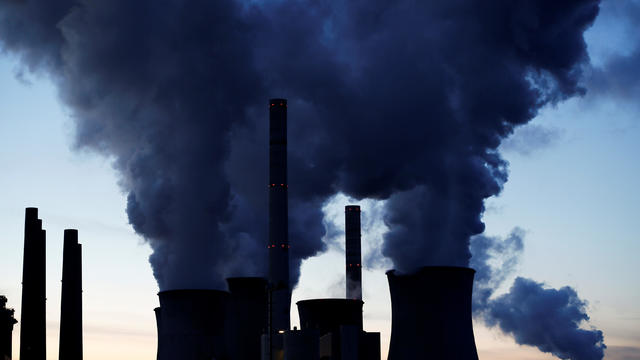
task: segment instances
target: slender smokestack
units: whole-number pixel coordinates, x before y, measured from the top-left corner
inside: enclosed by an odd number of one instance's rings
[[[411,274],[397,274],[392,270],[387,272],[392,305],[392,328],[388,360],[419,359],[450,359],[473,360],[478,359],[473,333],[471,311],[471,299],[474,273],[474,269],[459,267],[437,267],[424,267]]]
[[[46,232],[42,228],[42,222],[38,217],[38,208],[26,208],[25,215],[25,221],[22,294],[22,305],[20,335],[20,359],[29,360],[46,360],[46,240]]]
[[[269,105],[270,112],[269,171],[269,241],[267,246],[269,251],[269,294],[270,306],[269,327],[271,335],[283,330],[290,330],[290,312],[291,292],[289,284],[289,255],[288,226],[287,163],[287,101],[283,99],[271,99]],[[273,341],[271,341],[271,348],[273,351]]]
[[[354,205],[349,205],[345,207],[345,225],[346,229],[345,234],[346,262],[346,299],[362,300],[362,283],[361,260],[361,231],[360,206]]]
[[[7,299],[4,295],[0,295],[0,358],[4,360],[10,360],[12,357],[12,335],[13,327],[17,322],[15,318],[13,317],[14,313],[13,309],[6,308]]]
[[[81,255],[81,244],[78,243],[78,232],[74,229],[66,229],[64,232],[64,239],[61,302],[60,335],[59,358],[66,360],[82,360],[83,356],[82,325],[82,278]]]

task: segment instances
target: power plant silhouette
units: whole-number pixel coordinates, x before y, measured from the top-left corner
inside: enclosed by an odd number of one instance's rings
[[[175,289],[158,292],[160,306],[154,309],[157,327],[157,359],[236,360],[381,360],[380,333],[364,331],[363,324],[361,232],[361,210],[359,205],[345,205],[345,298],[308,299],[296,302],[301,328],[290,329],[291,297],[289,253],[291,247],[288,237],[287,128],[287,99],[271,99],[269,103],[269,164],[268,265],[267,277],[233,277],[227,279],[228,290],[194,289]],[[474,269],[459,267],[432,266],[423,267],[412,273],[387,272],[392,305],[392,329],[388,360],[429,359],[478,360],[471,319],[471,300]],[[44,360],[46,356],[45,323],[45,250],[46,234],[36,208],[26,208],[23,274],[22,311],[20,334],[20,360]],[[82,282],[81,249],[77,230],[64,230],[64,240],[59,359],[82,360]],[[5,308],[6,298],[0,296],[0,352],[6,360],[11,358],[11,337],[14,324],[13,310]]]
[[[227,279],[228,291],[192,289],[171,290],[159,292],[160,307],[155,309],[158,331],[158,360],[177,359],[285,360],[381,360],[380,333],[363,331],[363,318],[360,207],[356,205],[345,206],[346,296],[342,299],[310,299],[297,302],[301,329],[290,329],[291,291],[289,277],[289,251],[292,245],[288,241],[287,170],[287,99],[271,99],[269,103],[269,233],[267,246],[269,265],[268,278],[238,277]],[[460,267],[424,267],[412,274],[398,274],[392,270],[387,273],[392,298],[392,334],[388,360],[421,359],[447,359],[478,360],[471,320],[471,299],[474,270]]]

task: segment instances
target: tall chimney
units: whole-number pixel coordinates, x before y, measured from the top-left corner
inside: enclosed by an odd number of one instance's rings
[[[273,335],[290,328],[290,314],[291,292],[289,284],[289,257],[288,224],[287,143],[287,99],[271,99],[269,105],[270,123],[269,156],[269,237],[267,246],[269,253],[269,321],[270,349],[274,350]]]
[[[0,295],[0,358],[4,360],[10,360],[12,357],[12,335],[13,327],[17,322],[15,318],[13,317],[14,313],[13,309],[6,308],[7,299],[4,295]]]
[[[345,207],[345,225],[346,229],[345,234],[346,262],[346,299],[362,300],[362,283],[361,260],[361,231],[360,206],[354,205],[349,205]]]
[[[66,360],[82,360],[83,356],[82,325],[82,277],[81,254],[81,244],[78,243],[78,231],[74,229],[65,229],[64,234],[63,263],[62,278],[60,332],[59,358]]]
[[[24,249],[23,264],[22,298],[20,336],[20,360],[46,360],[46,232],[42,228],[42,222],[38,217],[38,208],[26,208],[25,215]]]
[[[388,360],[419,359],[449,359],[474,360],[478,359],[473,333],[471,311],[471,299],[474,273],[474,269],[459,267],[445,267],[436,266],[420,268],[417,272],[410,274],[398,274],[393,270],[387,272],[392,305],[392,326]]]

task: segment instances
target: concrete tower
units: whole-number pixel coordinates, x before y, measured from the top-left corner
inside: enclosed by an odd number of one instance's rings
[[[289,257],[288,224],[287,143],[287,99],[271,99],[269,103],[270,124],[269,129],[269,234],[267,245],[269,254],[269,334],[271,339],[269,347],[274,350],[274,342],[273,335],[290,328],[290,312],[291,292],[289,282]]]
[[[345,237],[346,259],[346,298],[354,300],[362,300],[362,283],[361,260],[361,231],[360,206],[354,205],[349,205],[345,207]]]
[[[387,272],[392,308],[392,324],[388,360],[421,359],[447,359],[478,360],[472,325],[471,304],[474,273],[474,269],[459,267],[432,266],[421,268],[410,274],[397,274],[392,270]]]
[[[64,234],[63,263],[62,278],[61,310],[60,327],[60,335],[59,358],[67,360],[82,360],[83,356],[82,325],[82,277],[81,254],[81,244],[78,243],[78,232],[74,229],[65,229]]]
[[[22,295],[20,338],[20,360],[45,360],[46,356],[46,250],[46,232],[42,228],[42,222],[38,217],[38,208],[26,208],[25,219]]]

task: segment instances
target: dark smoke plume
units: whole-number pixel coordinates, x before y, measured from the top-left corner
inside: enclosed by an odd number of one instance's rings
[[[534,346],[543,352],[550,353],[561,359],[588,360],[598,360],[603,358],[605,346],[602,331],[595,329],[587,330],[579,327],[589,320],[586,310],[587,305],[585,301],[580,299],[576,291],[568,286],[557,289],[546,288],[543,284],[530,279],[517,277],[508,292],[498,296],[494,296],[499,287],[513,274],[523,249],[524,232],[517,227],[506,239],[479,235],[472,238],[470,247],[473,255],[470,266],[477,270],[474,286],[473,313],[491,327],[499,327],[504,333],[512,335],[518,344]]]
[[[598,13],[598,1],[462,1],[431,2],[401,1],[204,1],[94,0],[90,1],[0,0],[0,39],[3,49],[19,57],[30,69],[45,71],[55,81],[76,122],[78,146],[93,149],[113,157],[128,199],[127,210],[131,224],[153,246],[152,264],[161,289],[192,287],[223,287],[224,276],[263,273],[266,248],[266,98],[277,96],[289,97],[292,275],[296,281],[299,261],[324,249],[321,204],[338,191],[357,198],[387,199],[386,221],[390,229],[382,249],[400,271],[409,271],[421,265],[468,265],[468,237],[482,232],[483,199],[498,194],[507,178],[507,165],[496,151],[502,139],[533,118],[541,107],[584,92],[578,85],[582,67],[588,62],[583,35]]]

